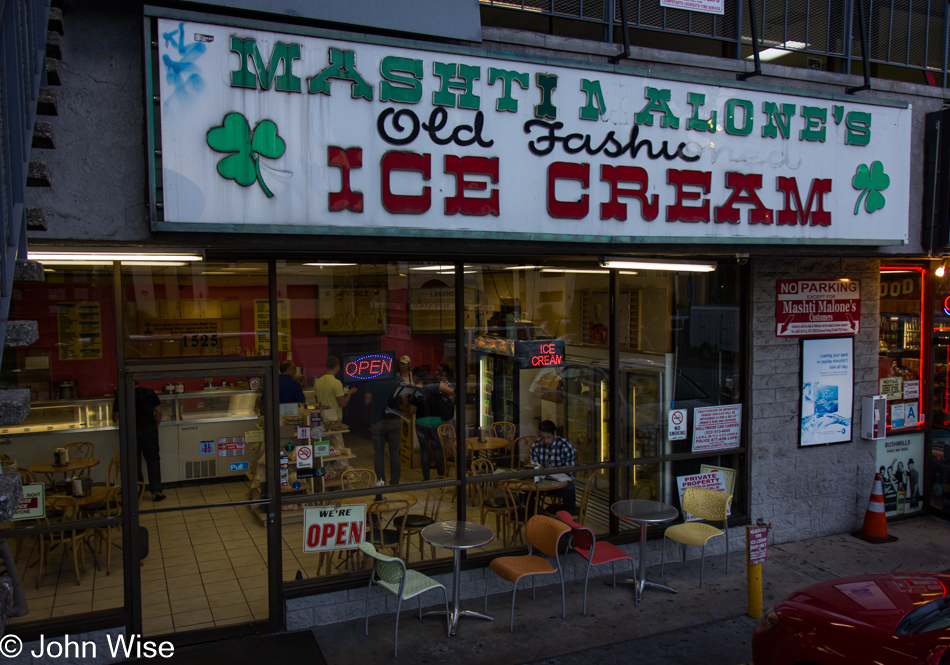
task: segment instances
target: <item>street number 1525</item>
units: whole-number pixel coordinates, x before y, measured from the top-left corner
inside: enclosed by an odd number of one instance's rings
[[[201,334],[203,335],[194,334],[190,336],[186,335],[182,337],[182,343],[184,347],[216,347],[218,344],[217,334]]]

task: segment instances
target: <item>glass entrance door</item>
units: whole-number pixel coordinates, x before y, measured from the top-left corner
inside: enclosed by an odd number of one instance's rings
[[[950,516],[950,336],[941,335],[934,338],[933,349],[933,385],[932,402],[933,426],[929,448],[929,464],[925,476],[926,484],[923,490],[929,501],[930,509],[937,514],[945,517]]]
[[[123,440],[122,455],[129,459],[121,466],[131,479],[132,494],[123,493],[137,508],[130,511],[130,556],[141,556],[141,566],[131,565],[133,630],[146,636],[176,634],[269,621],[272,617],[271,590],[279,589],[280,565],[269,565],[279,526],[268,516],[274,513],[268,489],[268,439],[265,418],[268,389],[263,389],[269,367],[244,368],[238,373],[189,371],[165,374],[130,374],[124,381],[125,408],[121,411],[131,424],[121,428]]]

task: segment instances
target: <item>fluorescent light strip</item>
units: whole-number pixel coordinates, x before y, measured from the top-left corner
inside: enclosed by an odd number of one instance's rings
[[[301,264],[305,266],[328,267],[336,267],[355,266],[359,264],[355,263],[345,263],[323,262],[317,262],[313,263],[307,263]]]
[[[544,268],[540,270],[543,273],[553,273],[586,274],[609,274],[609,270],[585,269],[572,269],[550,268]]]
[[[200,255],[192,254],[166,254],[158,253],[150,254],[106,253],[92,252],[88,253],[70,252],[29,252],[28,259],[40,262],[60,261],[65,262],[98,261],[103,262],[120,261],[124,262],[169,261],[183,262],[202,261],[203,259]]]
[[[636,270],[661,270],[695,272],[713,272],[716,268],[716,263],[712,262],[708,263],[695,263],[664,261],[646,261],[611,259],[604,259],[601,264],[607,268],[627,269]]]

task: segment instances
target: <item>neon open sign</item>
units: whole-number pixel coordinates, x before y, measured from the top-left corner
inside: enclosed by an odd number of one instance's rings
[[[353,358],[348,360],[344,367],[344,372],[349,379],[360,380],[367,380],[379,378],[392,374],[393,370],[393,356],[378,354],[369,354]]]
[[[544,341],[516,342],[516,356],[520,359],[522,368],[558,367],[564,365],[564,340],[558,340]]]

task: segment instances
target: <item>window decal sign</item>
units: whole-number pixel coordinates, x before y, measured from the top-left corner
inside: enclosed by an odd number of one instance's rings
[[[860,332],[861,305],[861,280],[837,279],[822,280],[814,279],[777,279],[776,284],[776,337],[815,336],[853,334]]]
[[[428,50],[397,46],[371,37],[303,36],[159,18],[157,46],[157,97],[162,151],[155,186],[162,191],[162,206],[152,205],[154,231],[351,234],[553,240],[558,241],[889,245],[907,243],[911,158],[911,114],[904,103],[846,97],[793,95],[776,88],[754,89],[740,82],[665,79],[582,62],[572,66],[443,46]],[[715,10],[722,0],[674,0],[694,11]],[[196,33],[209,41],[193,42]]]
[[[800,434],[800,446],[806,446],[850,442],[852,438],[852,422],[854,375],[854,360],[853,337],[804,339],[801,346],[802,380]]]

